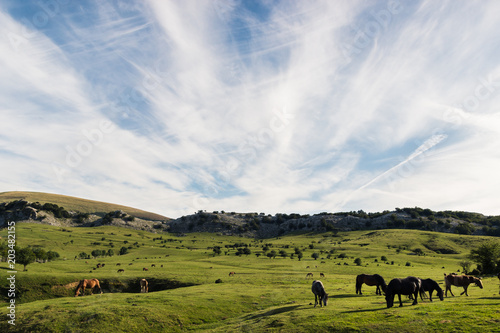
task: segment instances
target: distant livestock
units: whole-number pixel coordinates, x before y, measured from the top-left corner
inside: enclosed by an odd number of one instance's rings
[[[124,272],[124,269],[118,269],[117,273],[119,273]]]
[[[148,268],[145,268],[144,266],[143,271],[148,271]]]
[[[75,297],[79,296],[81,292],[82,297],[83,296],[85,295],[85,289],[88,288],[91,290],[91,296],[93,293],[94,288],[99,288],[99,290],[101,294],[103,293],[99,283],[99,280],[95,278],[92,279],[84,279],[80,281],[76,289],[75,293]]]
[[[307,273],[306,276],[306,278],[311,277],[312,278],[313,277],[313,273]]]
[[[235,272],[231,272],[230,271],[229,276],[234,276],[235,274]]]
[[[320,273],[320,277],[325,277],[324,273]]]
[[[141,293],[148,293],[148,281],[145,279],[141,279],[140,281]]]

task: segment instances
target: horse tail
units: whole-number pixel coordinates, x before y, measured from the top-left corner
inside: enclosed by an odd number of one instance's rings
[[[358,294],[358,291],[361,292],[362,280],[361,276],[359,274],[356,278],[356,294]]]

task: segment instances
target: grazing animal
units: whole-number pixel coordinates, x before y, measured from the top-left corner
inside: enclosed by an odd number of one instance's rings
[[[413,295],[413,305],[418,304],[418,294],[420,290],[421,286],[421,280],[415,277],[410,276],[403,279],[396,278],[391,280],[387,286],[385,293],[386,293],[385,299],[386,297],[387,308],[393,307],[394,303],[394,296],[398,293],[399,302],[401,308],[403,305],[401,299],[401,295]]]
[[[314,280],[312,284],[312,292],[314,293],[315,297],[315,303],[314,308],[318,303],[318,297],[319,299],[319,303],[322,308],[323,305],[327,307],[328,295],[325,291],[324,287],[321,281],[317,280]]]
[[[124,269],[119,269],[117,272],[119,273],[124,272]]]
[[[101,268],[101,264],[99,264],[101,263],[97,264],[97,268]]]
[[[377,274],[372,275],[362,274],[361,274],[356,277],[356,294],[358,294],[358,292],[361,296],[362,294],[361,288],[363,283],[364,283],[369,286],[376,286],[376,295],[382,295],[382,292],[386,292],[387,285],[383,277]]]
[[[234,276],[235,274],[235,272],[231,272],[230,271],[229,276]]]
[[[86,279],[80,280],[80,281],[75,292],[75,297],[76,297],[81,293],[82,296],[86,295],[85,294],[85,289],[88,288],[91,290],[91,296],[93,293],[94,288],[98,287],[101,294],[103,293],[99,283],[99,280],[95,278],[92,279]]]
[[[324,273],[320,273],[320,277],[325,277]]]
[[[442,302],[444,298],[443,295],[443,291],[441,287],[439,286],[437,282],[429,278],[430,279],[425,279],[421,280],[421,285],[420,294],[422,301],[423,299],[423,295],[426,291],[429,292],[429,299],[432,303],[432,294],[434,290],[436,290],[436,294]]]
[[[156,267],[155,264],[152,264],[151,267]]]
[[[163,264],[162,263],[161,268],[163,268]]]
[[[148,281],[145,279],[141,279],[140,281],[141,293],[148,293]]]
[[[451,295],[454,296],[454,295],[451,290],[451,285],[457,286],[461,286],[465,289],[464,290],[460,295],[464,295],[464,292],[467,297],[468,295],[467,291],[469,284],[473,283],[475,284],[482,289],[483,285],[481,280],[482,279],[471,276],[466,275],[462,275],[448,274],[444,273],[445,279],[445,287],[446,285],[445,295],[447,298],[447,292],[450,291]]]
[[[307,273],[306,276],[306,278],[311,277],[312,278],[313,277],[313,273]]]
[[[119,266],[122,264],[120,263],[115,264],[118,266]]]
[[[143,271],[148,271],[148,268],[143,268]]]

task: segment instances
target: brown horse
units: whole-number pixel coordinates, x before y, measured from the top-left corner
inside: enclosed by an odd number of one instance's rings
[[[146,279],[141,279],[140,281],[141,293],[148,293],[148,283]]]
[[[82,290],[80,295],[84,296],[85,294],[85,289],[88,288],[91,290],[91,296],[93,293],[94,288],[98,287],[101,294],[103,293],[99,283],[99,279],[93,278],[95,279],[85,279],[80,281],[77,288],[75,292],[75,297],[76,297],[80,294],[80,290]]]
[[[465,293],[466,296],[468,296],[467,289],[469,285],[469,284],[473,283],[475,284],[482,289],[483,285],[481,280],[482,279],[471,276],[466,275],[462,275],[448,274],[444,273],[446,289],[445,294],[446,298],[447,296],[448,289],[453,297],[454,295],[451,290],[451,285],[458,286],[462,286],[465,290],[459,295],[463,295]]]
[[[306,278],[311,277],[312,278],[313,277],[313,273],[307,273],[306,276]]]
[[[320,277],[325,277],[324,273],[320,273]]]
[[[376,295],[382,295],[382,292],[386,293],[386,288],[387,286],[383,277],[377,274],[372,275],[362,274],[361,274],[356,277],[356,294],[358,294],[362,295],[361,288],[363,283],[364,283],[369,286],[376,286]]]
[[[148,268],[145,268],[144,266],[143,271],[148,271]]]
[[[116,272],[119,273],[124,272],[124,269],[120,269]]]
[[[234,276],[235,274],[235,272],[231,272],[230,271],[229,276]]]

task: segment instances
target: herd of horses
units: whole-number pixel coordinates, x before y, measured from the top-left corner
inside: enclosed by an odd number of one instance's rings
[[[483,287],[482,280],[473,276],[463,275],[458,275],[454,273],[448,274],[444,273],[445,287],[445,293],[437,282],[431,279],[421,279],[416,277],[410,276],[406,278],[394,278],[387,285],[382,276],[375,274],[373,275],[361,274],[356,277],[356,294],[362,295],[361,288],[363,284],[370,286],[376,286],[376,295],[380,295],[385,294],[387,308],[394,306],[394,297],[398,294],[399,306],[403,306],[401,295],[406,295],[413,299],[413,305],[418,304],[418,296],[423,300],[427,291],[429,294],[429,299],[432,303],[432,295],[435,290],[437,296],[442,301],[449,290],[452,296],[454,296],[451,290],[451,286],[463,287],[464,291],[460,294],[468,296],[467,289],[470,284],[474,284],[482,289]],[[312,284],[312,291],[315,296],[315,308],[318,303],[318,298],[320,306],[327,305],[328,296],[321,281],[315,280]],[[497,277],[500,279],[500,272]]]
[[[362,295],[361,288],[363,284],[370,286],[376,286],[376,295],[380,295],[385,294],[387,308],[393,307],[395,295],[398,295],[399,307],[403,306],[401,295],[406,295],[413,299],[413,305],[418,304],[418,296],[423,300],[427,291],[429,294],[429,299],[432,303],[432,295],[435,290],[437,296],[442,302],[449,291],[453,297],[454,295],[451,290],[451,286],[463,287],[464,291],[460,294],[468,296],[467,290],[470,284],[474,284],[482,289],[483,287],[482,280],[473,276],[465,275],[458,275],[454,273],[448,274],[444,273],[445,289],[445,293],[437,282],[431,279],[422,279],[411,276],[404,278],[394,278],[387,284],[382,276],[378,274],[369,275],[365,274],[356,275],[356,294]],[[321,307],[327,305],[328,297],[322,282],[318,280],[313,280],[311,289],[315,297],[315,308],[319,303]],[[81,295],[85,295],[85,289],[89,288],[91,295],[97,287],[102,295],[103,292],[98,279],[97,278],[80,280],[75,292],[75,297]],[[144,279],[139,280],[141,293],[148,293],[148,281]],[[230,272],[228,276],[234,276],[236,272]],[[313,277],[312,273],[308,273],[307,277]],[[496,276],[500,279],[500,273]]]

